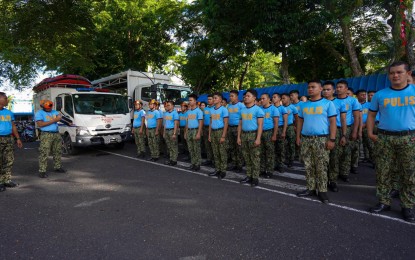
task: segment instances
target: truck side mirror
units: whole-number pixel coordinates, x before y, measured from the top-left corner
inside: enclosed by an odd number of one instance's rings
[[[129,110],[130,110],[134,109],[133,100],[131,97],[128,97],[128,106]]]
[[[158,84],[154,84],[150,86],[150,92],[157,92]]]
[[[62,109],[62,97],[56,97],[56,110],[59,111]]]

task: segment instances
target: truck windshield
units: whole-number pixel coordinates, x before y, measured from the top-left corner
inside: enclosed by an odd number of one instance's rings
[[[75,111],[79,114],[101,114],[105,115],[110,114],[125,114],[129,112],[128,106],[127,102],[126,97],[118,95],[104,94],[74,94],[73,96]]]
[[[190,92],[186,90],[172,89],[160,89],[160,100],[165,101],[173,101],[175,105],[180,105],[183,101],[187,101],[188,100],[188,96],[190,93]]]

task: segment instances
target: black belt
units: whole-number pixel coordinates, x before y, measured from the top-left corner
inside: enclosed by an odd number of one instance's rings
[[[326,135],[314,135],[310,136],[306,135],[302,135],[302,137],[307,138],[315,138],[324,137],[328,137],[327,133]]]
[[[48,133],[60,133],[57,131],[43,131],[41,132]]]
[[[188,128],[188,130],[194,130],[199,128],[197,127],[195,128]]]
[[[8,135],[0,135],[0,137],[10,137],[12,135],[10,134]]]
[[[217,131],[225,129],[222,127],[223,128],[213,129],[211,130],[213,131]]]
[[[155,127],[151,128],[147,128],[148,130],[155,129],[157,128]]]
[[[138,129],[142,127],[140,126],[136,127],[134,127],[134,129]]]
[[[273,130],[274,129],[270,129],[266,130],[263,130],[263,132],[268,132]]]
[[[256,133],[257,131],[258,130],[254,130],[250,131],[241,131],[244,133]]]
[[[397,136],[402,136],[411,135],[415,134],[415,130],[399,131],[388,131],[380,129],[378,129],[378,133],[386,135]]]
[[[167,128],[164,130],[174,130],[174,128]]]
[[[209,125],[204,125],[204,127],[209,127]]]
[[[229,127],[238,127],[238,125],[229,125]]]
[[[288,124],[290,125],[286,125],[289,126],[293,126],[295,124]]]

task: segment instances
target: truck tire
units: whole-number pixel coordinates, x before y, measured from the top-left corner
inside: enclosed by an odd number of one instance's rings
[[[77,148],[72,145],[71,139],[68,133],[62,137],[63,138],[62,143],[62,153],[65,155],[73,155],[77,154],[78,150]]]

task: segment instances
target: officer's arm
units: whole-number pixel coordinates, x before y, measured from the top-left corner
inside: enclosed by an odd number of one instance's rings
[[[347,114],[346,113],[342,113],[340,114],[341,128],[342,132],[341,134],[341,138],[346,136],[347,132],[347,128],[346,117]]]
[[[198,133],[196,133],[200,136],[202,132],[203,126],[203,119],[199,120],[199,122]]]
[[[142,132],[144,128],[145,124],[145,117],[143,116],[141,120],[141,124],[140,131]]]
[[[263,129],[263,124],[264,118],[260,117],[262,118],[257,118],[258,127],[257,132],[256,142],[259,143],[260,143],[262,135]]]
[[[43,127],[51,125],[59,121],[61,121],[56,118],[52,119],[51,121],[47,121],[47,122],[41,120],[37,121],[36,122],[37,126],[39,127]]]
[[[20,148],[24,147],[23,146],[22,141],[21,143],[20,137],[18,132],[17,127],[16,127],[14,122],[12,122],[12,132],[14,136],[17,140],[17,146]]]
[[[377,114],[377,112],[369,111],[366,123],[367,133],[368,133],[368,137],[374,136],[373,131],[375,123],[375,119]]]
[[[282,133],[285,137],[286,134],[286,132],[288,125],[288,114],[284,114],[283,117],[283,121],[284,121]]]
[[[224,118],[224,124],[223,137],[226,138],[228,129],[228,124],[229,118]]]
[[[304,119],[299,117],[298,116],[296,127],[297,131],[296,132],[296,137],[297,141],[301,139],[301,132],[303,127]]]
[[[279,121],[279,117],[274,117],[273,120],[274,125],[273,132],[273,137],[276,138],[278,134],[278,127]]]
[[[210,120],[208,132],[208,140],[210,140],[211,132],[212,119],[212,115],[211,114]]]
[[[358,110],[356,110],[354,111],[353,112],[354,121],[353,126],[353,130],[352,134],[354,135],[358,135],[357,134],[359,128],[360,120],[360,111]]]
[[[176,136],[178,131],[179,125],[179,120],[174,120],[174,124],[173,135],[175,135]]]
[[[239,122],[237,130],[237,141],[240,146],[241,144],[240,142],[241,140],[242,123],[242,120],[239,120]]]
[[[332,139],[336,139],[336,133],[337,129],[336,118],[335,116],[329,118],[330,128],[329,127],[330,131],[329,138]]]

